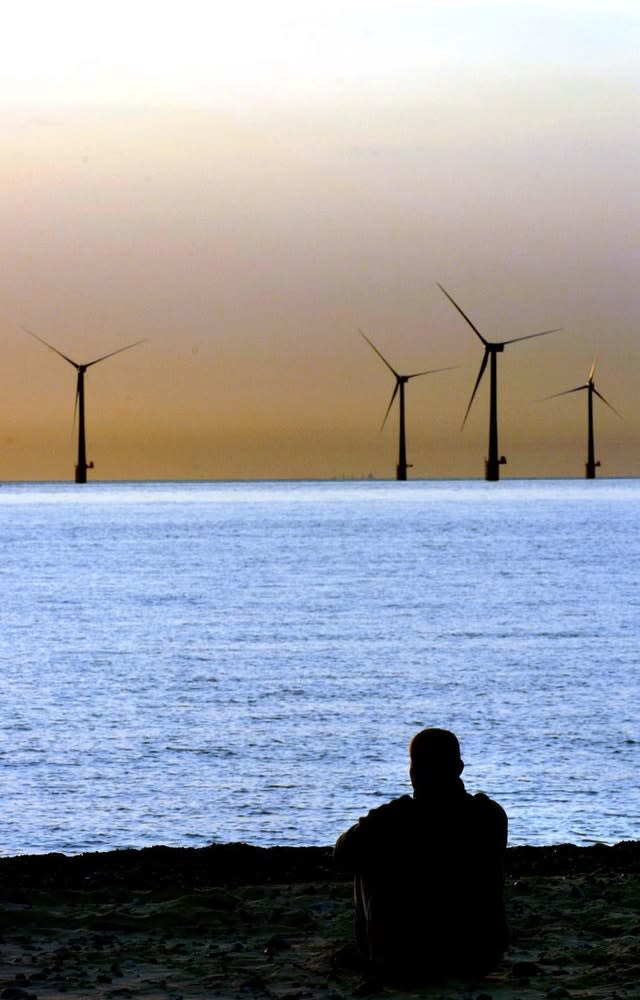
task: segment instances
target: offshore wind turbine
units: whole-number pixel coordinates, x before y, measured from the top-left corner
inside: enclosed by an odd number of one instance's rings
[[[587,418],[588,428],[587,459],[585,467],[585,479],[596,479],[596,467],[600,467],[600,461],[595,461],[594,427],[593,400],[594,394],[618,416],[621,416],[596,388],[594,380],[596,365],[596,360],[594,360],[586,383],[568,390],[554,394],[544,398],[549,399],[586,390],[587,394]]]
[[[375,345],[361,330],[361,335],[395,377],[395,386],[381,426],[383,428],[397,394],[399,398],[399,443],[398,460],[396,468],[396,479],[404,482],[407,478],[407,469],[413,467],[407,463],[406,450],[405,409],[405,385],[412,378],[448,370],[453,366],[422,371],[404,375],[396,371]]]
[[[476,334],[484,346],[484,353],[477,378],[466,410],[462,425],[464,427],[472,404],[488,363],[490,363],[490,400],[488,456],[485,462],[485,480],[490,481],[498,481],[500,477],[499,468],[506,463],[506,457],[499,456],[498,441],[497,388],[497,354],[503,352],[505,347],[509,344],[542,336],[555,332],[560,328],[552,329],[499,342],[491,342],[486,339],[442,285],[438,283],[440,289]]]
[[[87,463],[86,451],[84,377],[88,368],[104,360],[140,344],[144,340],[140,340],[83,364],[78,363],[36,334],[24,327],[23,328],[26,332],[62,358],[75,368],[77,372],[76,394],[75,398],[74,413],[78,415],[78,442],[77,463],[75,469],[75,483],[87,483],[87,469],[95,467],[93,462]]]

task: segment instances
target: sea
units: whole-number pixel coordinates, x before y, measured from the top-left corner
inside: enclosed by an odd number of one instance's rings
[[[407,749],[411,736],[426,725],[450,728],[460,737],[468,791],[485,791],[503,805],[510,818],[510,845],[593,844],[640,838],[640,748],[638,659],[640,654],[640,480],[224,482],[0,483],[0,696],[0,855],[12,855],[243,842],[259,845],[327,845],[368,810],[409,791]]]

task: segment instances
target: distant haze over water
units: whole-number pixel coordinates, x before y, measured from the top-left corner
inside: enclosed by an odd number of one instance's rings
[[[0,484],[3,602],[0,653],[2,796],[0,854],[76,852],[156,844],[191,845],[240,840],[263,845],[326,845],[369,808],[408,790],[406,747],[411,735],[426,724],[453,728],[462,742],[467,787],[496,796],[510,814],[510,844],[613,842],[640,836],[638,685],[640,480],[478,482],[343,482]]]

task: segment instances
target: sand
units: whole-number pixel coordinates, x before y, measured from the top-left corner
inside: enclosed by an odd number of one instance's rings
[[[351,882],[333,869],[330,848],[257,848],[244,845],[219,845],[201,849],[153,848],[71,856],[51,855],[0,859],[0,999],[9,1000],[64,998],[143,998],[159,1000],[198,998],[342,998],[358,996],[445,998],[449,1000],[538,1000],[542,997],[623,1000],[640,997],[640,842],[625,842],[612,847],[511,848],[507,853],[506,893],[513,943],[493,975],[476,982],[451,981],[414,992],[381,989],[364,977],[353,958]]]

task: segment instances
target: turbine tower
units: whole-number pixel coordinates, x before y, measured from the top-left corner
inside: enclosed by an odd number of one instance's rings
[[[499,342],[490,342],[481,333],[441,284],[437,285],[476,334],[484,346],[484,353],[477,378],[466,410],[462,425],[463,429],[478,388],[488,364],[490,361],[490,399],[488,456],[485,462],[485,480],[490,481],[498,481],[500,477],[500,465],[506,464],[506,457],[499,456],[498,441],[497,389],[497,354],[504,352],[504,348],[509,344],[542,336],[557,332],[558,328],[552,329]]]
[[[594,428],[593,399],[594,394],[618,416],[621,416],[595,387],[594,378],[596,366],[596,361],[594,360],[586,383],[571,389],[545,397],[549,399],[585,390],[587,391],[587,422],[588,426],[587,457],[585,468],[585,479],[596,479],[596,467],[600,467],[600,461],[595,460]]]
[[[75,469],[75,483],[87,483],[87,469],[95,467],[93,462],[87,463],[86,452],[85,411],[84,377],[88,368],[104,360],[144,342],[140,340],[95,359],[84,364],[77,363],[55,347],[25,327],[22,327],[26,332],[62,358],[75,368],[77,372],[77,380],[74,413],[78,413],[78,444],[77,463]]]
[[[383,428],[397,394],[399,398],[399,443],[398,460],[396,470],[396,480],[401,481],[407,480],[407,469],[413,467],[407,463],[406,450],[405,411],[405,385],[412,378],[448,370],[452,367],[427,370],[404,375],[397,372],[368,337],[360,330],[361,335],[392,373],[396,380],[394,389],[381,426]]]

